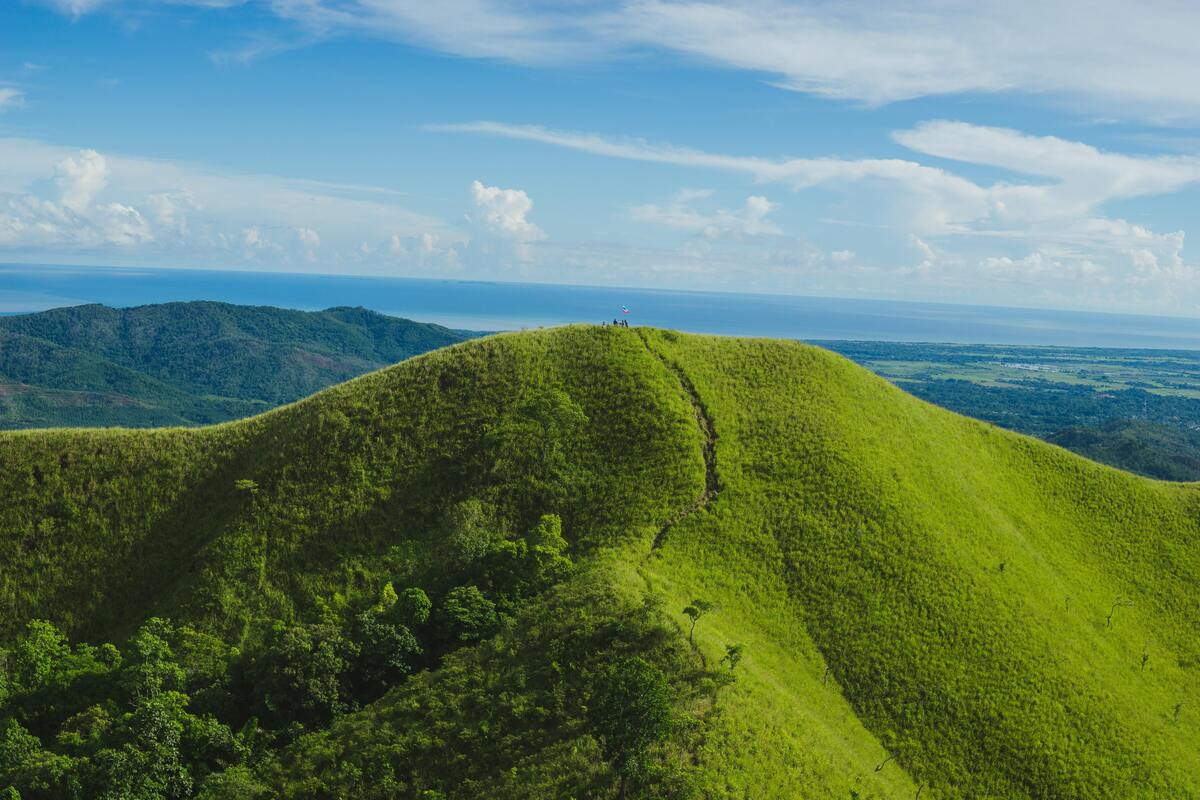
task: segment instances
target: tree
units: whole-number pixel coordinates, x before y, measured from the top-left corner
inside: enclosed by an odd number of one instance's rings
[[[492,630],[497,620],[494,603],[485,597],[478,587],[471,585],[456,587],[448,593],[439,610],[442,632],[445,637],[453,641],[465,642],[478,640]]]
[[[158,800],[191,797],[193,782],[185,763],[181,745],[184,728],[186,695],[171,691],[163,691],[154,696],[139,700],[133,712],[126,714],[116,726],[111,746],[99,751],[84,764],[82,796],[117,800]]]
[[[123,670],[123,680],[134,700],[142,700],[154,697],[164,690],[182,689],[186,681],[184,670],[177,662],[169,640],[173,637],[174,629],[169,621],[159,618],[151,618],[141,626],[129,642],[129,656]]]
[[[467,570],[490,552],[501,537],[495,532],[492,525],[491,512],[477,499],[472,498],[458,503],[449,509],[442,523],[441,540],[453,564],[461,569]]]
[[[602,752],[620,777],[620,797],[625,799],[630,781],[639,780],[646,772],[652,747],[666,739],[672,728],[672,694],[662,671],[643,659],[635,657],[627,660],[607,671],[602,677],[589,706],[590,721],[601,743]]]
[[[728,663],[730,672],[734,671],[742,659],[744,646],[741,644],[726,645],[726,655],[721,659],[722,663]]]
[[[356,699],[368,702],[377,698],[392,684],[410,672],[413,659],[421,654],[421,648],[412,632],[405,625],[388,623],[375,611],[366,611],[356,616],[353,625],[353,638],[357,653],[352,670]]]
[[[348,658],[354,656],[353,647],[335,626],[323,624],[293,625],[276,622],[268,636],[262,652],[251,663],[247,670],[247,676],[262,712],[275,723],[281,726],[289,722],[298,721],[308,727],[323,726],[348,707],[341,690],[342,678],[349,665]]]
[[[381,591],[379,598],[373,609],[380,613],[385,613],[395,605],[399,598],[391,581],[387,581]]]
[[[701,599],[694,599],[688,606],[683,609],[683,613],[691,619],[691,625],[689,631],[689,643],[694,644],[694,630],[698,621],[713,609],[713,604],[708,601]]]
[[[562,533],[562,520],[558,514],[543,514],[526,538],[529,550],[528,557],[531,561],[530,580],[532,590],[539,591],[563,579],[570,571],[573,565],[566,553],[569,545]]]
[[[425,624],[429,617],[432,609],[432,603],[424,590],[417,587],[410,587],[400,593],[389,614],[390,618],[403,624],[411,629]]]
[[[14,686],[12,690],[32,691],[45,687],[70,655],[69,643],[63,633],[51,622],[44,620],[34,620],[27,623],[25,635],[17,642],[10,658]]]

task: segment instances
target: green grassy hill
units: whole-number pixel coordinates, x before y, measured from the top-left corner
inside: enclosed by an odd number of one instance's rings
[[[580,327],[491,337],[431,353],[249,420],[195,430],[18,432],[0,435],[0,639],[14,645],[12,663],[43,665],[10,673],[6,714],[33,733],[0,726],[0,776],[33,796],[64,796],[118,756],[95,743],[133,729],[154,697],[96,703],[98,674],[125,682],[145,673],[147,617],[169,617],[190,632],[173,645],[186,667],[176,683],[200,686],[194,637],[215,636],[230,663],[251,660],[217,695],[252,698],[232,710],[212,701],[214,683],[194,692],[180,739],[192,743],[201,715],[236,730],[241,754],[185,761],[189,791],[204,797],[616,797],[622,769],[644,796],[870,798],[1199,797],[1200,689],[1200,496],[1192,485],[1158,483],[1094,464],[1055,447],[929,406],[832,353],[796,343],[679,335],[655,330]],[[425,589],[434,607],[429,623],[409,623],[426,652],[408,676],[296,730],[268,703],[254,717],[271,733],[265,746],[245,725],[284,625],[327,625],[386,613],[386,585]],[[637,657],[664,677],[676,724],[637,771],[616,756],[606,723],[615,666]],[[535,588],[508,577],[538,545],[547,514],[560,517],[573,567]],[[86,653],[33,659],[26,621],[47,618],[76,639],[127,646],[124,665]],[[496,602],[487,632],[448,640],[467,583]],[[693,648],[682,609],[698,597],[715,606],[695,624]],[[118,714],[124,701],[134,710],[99,733],[79,720]],[[175,785],[136,796],[185,796]],[[742,645],[740,663],[722,660],[732,644]]]
[[[462,341],[471,335],[438,326],[389,317],[359,308],[333,308],[318,313],[210,302],[186,302],[116,309],[98,305],[75,306],[26,315],[0,316],[0,428],[103,425],[152,426],[212,423],[251,415],[419,353]]]

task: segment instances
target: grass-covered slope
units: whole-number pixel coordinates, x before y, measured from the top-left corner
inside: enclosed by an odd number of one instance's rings
[[[334,308],[318,312],[189,301],[118,309],[97,305],[66,307],[33,314],[0,317],[0,429],[52,426],[205,424],[253,414],[397,361],[469,338],[467,334],[438,326],[389,317],[359,308]]]
[[[151,615],[168,615],[238,643],[252,638],[255,620],[325,616],[377,596],[384,581],[428,587],[435,601],[460,578],[445,546],[457,515],[475,501],[496,528],[523,532],[543,513],[559,513],[578,570],[574,577],[519,607],[490,640],[449,654],[366,707],[308,734],[250,770],[264,796],[429,797],[611,796],[615,791],[586,711],[593,672],[629,653],[644,653],[670,676],[677,703],[697,721],[669,753],[702,797],[1186,797],[1200,794],[1195,758],[1200,736],[1200,506],[1195,488],[1137,478],[925,404],[831,353],[794,343],[687,336],[649,330],[574,328],[488,338],[424,356],[250,420],[197,430],[28,432],[0,435],[0,642],[12,640],[29,618],[44,617],[89,640],[120,639]],[[691,695],[692,675],[715,668],[730,643],[745,645],[736,682],[712,695]],[[691,663],[683,607],[696,597],[716,604],[694,629],[700,662]],[[658,603],[677,619],[673,634],[637,610]],[[205,796],[240,796],[215,778]]]

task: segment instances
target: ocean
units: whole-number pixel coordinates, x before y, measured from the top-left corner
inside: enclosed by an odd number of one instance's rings
[[[1191,318],[994,307],[917,302],[497,282],[245,272],[0,264],[0,313],[23,313],[82,303],[130,306],[171,301],[211,300],[312,310],[341,306],[363,306],[383,313],[463,329],[495,331],[627,318],[632,323],[714,334],[801,339],[1191,349],[1200,350],[1200,320]]]

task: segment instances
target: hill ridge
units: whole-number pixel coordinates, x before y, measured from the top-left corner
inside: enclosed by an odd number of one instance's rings
[[[39,427],[104,423],[143,427],[167,424],[205,424],[237,418],[310,395],[319,389],[422,352],[469,338],[475,334],[385,316],[360,308],[340,307],[314,312],[206,301],[190,301],[117,308],[94,304],[0,318],[0,336],[12,337],[0,352],[0,385],[11,382],[22,387],[18,398],[0,396],[0,428]],[[92,392],[73,401],[63,391]]]
[[[556,683],[569,646],[596,631],[627,631],[639,609],[662,609],[672,630],[588,656],[606,664],[634,652],[661,666],[696,738],[671,744],[702,797],[815,797],[1184,797],[1200,793],[1189,760],[1199,739],[1200,611],[1191,598],[1200,582],[1200,487],[1141,479],[922,402],[836,355],[798,343],[574,326],[493,336],[425,354],[247,420],[202,429],[151,432],[59,431],[0,436],[0,617],[9,627],[38,613],[90,638],[129,632],[149,614],[167,614],[251,649],[255,620],[334,619],[374,604],[385,583],[426,588],[437,609],[462,575],[449,549],[478,524],[514,543],[547,512],[557,514],[579,572],[512,617],[511,625],[411,677],[378,700],[282,750],[279,771],[254,773],[285,797],[308,797],[302,785],[321,786],[326,796],[363,796],[392,780],[457,797],[602,796],[604,761],[586,720],[553,716],[563,697],[586,702],[591,688]],[[518,709],[544,709],[547,717],[496,716],[523,680]],[[694,626],[680,611],[697,598],[714,608]],[[697,695],[694,685],[714,668],[722,679]]]

